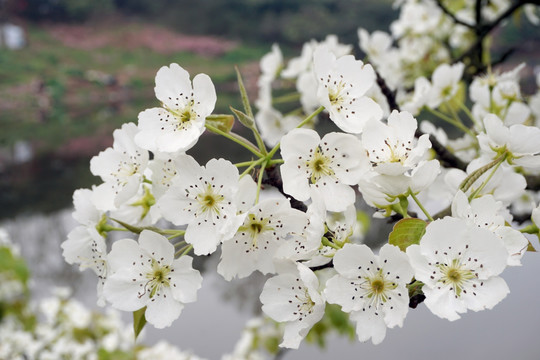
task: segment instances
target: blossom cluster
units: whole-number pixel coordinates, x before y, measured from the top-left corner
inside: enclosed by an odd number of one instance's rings
[[[39,360],[60,359],[91,360],[115,358],[128,358],[140,360],[172,359],[188,359],[197,360],[197,357],[188,352],[184,352],[163,341],[153,346],[148,347],[134,343],[133,330],[122,321],[119,312],[113,309],[107,309],[106,314],[90,310],[85,305],[71,297],[70,290],[66,288],[54,288],[52,295],[38,300],[32,299],[28,286],[29,272],[26,264],[20,256],[17,246],[12,244],[4,229],[0,228],[0,251],[3,263],[0,269],[0,306],[3,310],[0,319],[0,358],[14,360]]]
[[[353,323],[359,341],[382,342],[388,328],[401,327],[410,307],[423,300],[433,314],[452,321],[467,311],[491,309],[509,293],[509,287],[500,276],[507,266],[517,266],[530,244],[524,233],[538,233],[536,198],[528,208],[534,224],[519,230],[512,221],[526,194],[527,178],[540,175],[540,75],[536,76],[537,94],[523,95],[519,81],[525,64],[501,73],[488,68],[485,73],[471,74],[467,62],[454,61],[454,52],[469,48],[474,1],[460,1],[460,9],[449,9],[433,1],[400,1],[401,15],[391,26],[392,34],[359,32],[359,47],[367,53],[367,63],[352,56],[352,46],[339,43],[336,36],[304,44],[301,55],[285,63],[278,45],[261,59],[255,115],[239,75],[244,111],[233,109],[234,115],[253,135],[256,144],[232,131],[231,115],[213,114],[217,96],[213,83],[206,74],[196,75],[191,82],[189,73],[178,64],[161,67],[156,76],[155,94],[161,106],[140,112],[137,124],[129,123],[114,131],[114,145],[91,159],[90,170],[103,181],[94,188],[77,190],[74,195],[74,217],[79,224],[62,245],[66,261],[94,271],[98,277],[99,302],[124,311],[143,312],[146,320],[157,328],[167,327],[179,317],[185,305],[195,301],[203,280],[190,255],[202,256],[221,251],[217,272],[227,280],[246,277],[256,271],[269,276],[260,295],[263,313],[283,326],[282,347],[297,348],[331,303],[339,306]],[[248,160],[235,163],[217,157],[202,165],[185,152],[203,142],[206,129],[227,138],[249,151]],[[391,234],[382,236],[380,249],[363,244],[366,227],[358,221],[358,207],[363,203],[372,209],[373,217],[397,221]],[[417,122],[426,116],[449,123],[463,133],[455,138],[432,122]],[[504,12],[503,0],[500,9],[482,9],[481,18],[487,21]],[[284,115],[277,104],[296,101],[300,109]],[[316,120],[330,122],[332,131],[317,130]],[[137,235],[112,241],[111,231]],[[293,91],[276,98],[274,92]]]

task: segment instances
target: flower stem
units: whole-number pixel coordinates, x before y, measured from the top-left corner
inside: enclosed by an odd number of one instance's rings
[[[325,237],[323,237],[322,240],[322,244],[326,246],[331,247],[338,250],[340,249],[340,247],[329,240]]]
[[[227,133],[209,124],[205,124],[205,127],[211,131],[223,136],[233,141],[247,149],[260,158],[265,156],[259,151],[256,145],[255,145],[248,140],[237,134],[231,132]]]
[[[180,246],[185,246],[187,244],[185,240],[181,240],[183,241],[180,241],[174,244],[175,249],[176,248]]]
[[[474,125],[480,128],[481,127],[480,125],[469,109],[463,102],[459,101],[459,105],[461,110],[464,111],[467,116],[472,122]]]
[[[175,257],[179,257],[178,258],[185,255],[190,252],[193,248],[193,245],[189,244],[191,245],[187,245],[178,250],[175,254]]]
[[[410,191],[410,194],[413,199],[422,211],[430,221],[434,221],[434,220],[427,210],[424,207],[416,196],[413,191]]]
[[[534,224],[532,224],[518,230],[522,233],[532,234],[536,234],[539,233],[540,229]]]
[[[265,158],[261,158],[256,161],[252,162],[252,164],[245,170],[244,171],[240,176],[240,178],[241,178],[250,172],[251,172],[252,169],[267,159]]]
[[[468,134],[472,137],[475,138],[475,134],[468,128],[462,124],[462,123],[439,111],[428,107],[425,107],[428,111],[442,120],[443,120],[463,131]]]
[[[244,167],[251,166],[255,161],[251,160],[253,161],[250,161],[242,162],[234,164],[237,167]]]
[[[264,174],[265,169],[268,162],[268,160],[267,160],[262,163],[262,164],[259,171],[257,186],[257,190],[255,203],[257,204],[259,201],[259,197],[262,184],[262,181]]]
[[[300,93],[298,92],[294,92],[292,93],[286,94],[282,96],[276,97],[272,99],[272,104],[276,104],[287,103],[299,100],[300,98]]]

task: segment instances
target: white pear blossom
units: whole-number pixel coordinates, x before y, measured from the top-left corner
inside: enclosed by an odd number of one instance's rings
[[[90,268],[98,277],[97,290],[99,306],[104,306],[103,287],[108,275],[107,248],[104,238],[98,232],[94,226],[78,226],[68,234],[68,239],[61,244],[63,251],[62,255],[68,264],[78,264],[81,271]]]
[[[529,126],[518,124],[512,125],[509,127],[504,126],[501,120],[496,115],[490,114],[484,118],[484,125],[487,133],[478,134],[478,140],[482,151],[491,157],[495,158],[506,150],[509,153],[507,159],[509,163],[524,167],[528,169],[536,170],[540,169],[540,138],[540,129],[534,126]]]
[[[269,146],[275,146],[285,134],[296,127],[302,120],[299,116],[293,115],[283,115],[277,110],[271,107],[266,107],[260,109],[255,116],[255,121],[263,139]]]
[[[135,226],[149,226],[154,224],[162,217],[157,206],[155,206],[156,202],[155,198],[152,192],[151,187],[147,184],[142,184],[137,194],[115,210],[110,210],[110,217]]]
[[[152,193],[156,200],[162,197],[165,193],[173,184],[173,180],[181,170],[178,163],[178,159],[181,154],[179,154],[171,157],[169,153],[154,153],[154,158],[149,162],[148,167],[151,172],[150,179],[152,183]]]
[[[501,238],[508,252],[507,266],[514,266],[521,265],[520,260],[527,249],[528,241],[521,232],[509,226],[505,226],[505,219],[503,210],[507,210],[501,202],[495,200],[492,195],[487,195],[473,199],[469,202],[468,198],[462,191],[458,191],[455,196],[452,206],[452,216],[463,219],[479,227],[488,229]],[[508,212],[505,217],[512,216]]]
[[[277,44],[273,44],[271,52],[263,56],[260,61],[260,65],[261,75],[258,80],[259,86],[270,83],[275,80],[279,72],[283,66],[283,56],[279,47]]]
[[[417,78],[414,83],[414,91],[413,96],[402,104],[401,107],[404,111],[408,111],[414,116],[418,115],[429,99],[432,86],[429,80],[422,76]]]
[[[425,35],[436,30],[437,26],[439,26],[442,15],[443,14],[439,7],[433,2],[428,2],[422,1],[418,2],[408,1],[402,5],[399,19],[393,22],[390,27],[394,38],[400,38],[407,33],[411,33],[414,35]]]
[[[314,272],[304,265],[297,263],[295,267],[289,268],[282,273],[269,279],[265,284],[260,297],[263,312],[268,316],[277,322],[284,323],[284,332],[283,341],[280,345],[280,347],[292,348],[297,349],[301,341],[307,334],[313,325],[319,321],[324,315],[325,304],[325,300],[318,290],[319,286],[319,282]]]
[[[298,210],[291,208],[288,200],[268,199],[257,204],[248,211],[243,222],[232,239],[225,241],[222,245],[221,261],[218,266],[218,271],[226,280],[230,280],[234,277],[242,278],[250,275],[253,271],[257,270],[264,274],[276,273],[273,258],[277,250],[284,242],[289,241],[288,236],[292,233],[299,233],[303,231],[307,218],[306,214]]]
[[[163,217],[176,225],[187,225],[185,239],[187,243],[192,244],[196,255],[210,254],[215,251],[218,245],[223,241],[231,238],[236,232],[243,220],[242,216],[237,215],[237,206],[235,199],[239,190],[239,176],[237,168],[228,161],[223,159],[211,159],[203,168],[193,158],[187,155],[181,155],[178,160],[178,165],[181,170],[171,187],[158,201],[158,205]]]
[[[380,120],[383,112],[380,106],[365,94],[375,83],[376,75],[371,65],[366,64],[350,55],[343,56],[338,58],[325,47],[320,47],[315,51],[313,61],[315,74],[319,83],[317,93],[320,103],[329,112],[331,120],[343,131],[351,133],[361,133],[366,122],[371,119]]]
[[[351,319],[356,322],[356,332],[360,341],[366,341],[371,338],[374,344],[378,344],[384,339],[387,327],[401,326],[408,311],[409,300],[407,286],[413,275],[413,270],[409,263],[407,256],[395,246],[387,244],[382,247],[378,256],[374,255],[370,248],[365,245],[347,244],[336,253],[333,259],[334,267],[338,274],[327,281],[324,293],[328,302],[341,305],[344,312],[349,312]]]
[[[400,175],[392,175],[378,174],[374,172],[366,176],[359,181],[358,187],[363,196],[364,200],[371,206],[380,208],[384,208],[399,201],[398,196],[407,196],[412,193],[416,195],[421,192],[427,189],[435,180],[440,171],[440,164],[438,160],[421,161],[413,170]]]
[[[503,278],[497,276],[506,268],[508,253],[500,238],[489,230],[472,225],[461,219],[447,217],[433,222],[428,225],[419,245],[412,245],[407,248],[407,254],[415,272],[415,278],[424,283],[422,290],[426,297],[425,304],[435,315],[452,321],[460,318],[460,313],[464,313],[468,310],[478,311],[486,309],[490,309],[503,299],[510,292]]]
[[[352,135],[340,133],[328,133],[321,140],[317,132],[307,129],[294,129],[282,138],[281,145],[281,154],[284,160],[281,170],[284,192],[301,201],[311,199],[311,192],[320,190],[323,197],[326,208],[331,211],[342,211],[355,201],[355,192],[349,185],[356,184],[362,175],[369,167],[366,156],[358,139]]]
[[[359,44],[360,48],[368,55],[371,61],[378,64],[386,54],[392,45],[392,40],[391,35],[387,33],[382,31],[375,31],[370,35],[366,29],[360,28],[358,30]]]
[[[372,166],[373,170],[381,174],[392,175],[399,175],[415,168],[418,164],[425,156],[426,151],[431,147],[431,143],[427,134],[422,135],[417,141],[415,138],[415,132],[417,128],[417,121],[409,112],[399,112],[395,110],[389,116],[387,125],[379,121],[371,121],[367,122],[362,135],[362,143],[367,153]]]
[[[104,213],[104,212],[97,209],[92,200],[93,198],[93,191],[89,189],[76,189],[73,194],[73,199],[74,211],[72,214],[73,218],[81,225],[94,226],[100,221]]]
[[[457,93],[459,86],[459,82],[463,76],[463,72],[465,67],[463,63],[457,63],[452,65],[444,64],[439,65],[432,74],[432,86],[429,94],[429,98],[427,105],[432,108],[437,108],[442,103],[451,100]]]
[[[317,90],[318,84],[317,79],[315,75],[312,71],[301,73],[296,82],[296,87],[300,95],[300,102],[305,113],[308,114],[313,113],[320,105],[319,100],[317,94]]]
[[[139,114],[138,125],[140,131],[135,138],[136,143],[141,147],[151,151],[170,152],[185,151],[191,148],[196,142],[205,129],[205,119],[214,109],[217,97],[214,86],[208,75],[204,74],[196,75],[191,83],[189,73],[178,64],[172,63],[170,67],[164,66],[157,72],[156,79],[155,94],[158,100],[162,103],[162,107],[147,109]]]
[[[293,58],[289,60],[285,69],[281,72],[281,76],[286,79],[291,79],[299,77],[302,73],[306,73],[311,69],[313,57],[313,53],[317,45],[317,41],[313,40],[303,44],[300,56]]]
[[[134,138],[138,131],[137,126],[132,123],[128,123],[113,132],[114,142],[112,148],[107,149],[91,159],[90,164],[90,168],[93,175],[100,176],[104,183],[95,188],[92,200],[97,209],[104,211],[112,210],[124,203],[137,193],[144,178],[144,172],[147,166],[149,156],[147,151],[142,149],[134,143]]]
[[[204,360],[188,351],[182,351],[174,346],[163,340],[158,342],[158,343],[151,347],[140,350],[137,354],[137,360]]]
[[[192,268],[192,258],[186,255],[174,260],[174,246],[163,236],[148,230],[143,230],[137,242],[130,239],[119,240],[114,243],[108,257],[111,273],[104,286],[104,295],[114,308],[125,311],[136,311],[146,306],[145,316],[147,321],[157,328],[163,328],[169,326],[180,315],[185,303],[195,302],[197,290],[201,287],[202,278],[198,271]]]

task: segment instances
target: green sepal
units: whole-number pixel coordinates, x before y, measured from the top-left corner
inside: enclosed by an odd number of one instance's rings
[[[530,242],[529,240],[527,247],[527,250],[525,251],[532,252],[537,252],[537,251]]]
[[[422,289],[424,285],[421,281],[415,280],[414,281],[407,285],[408,290],[409,294],[409,298],[411,298],[414,296],[418,295],[423,294],[423,293]]]
[[[246,113],[249,118],[253,118],[253,114],[245,86],[244,86],[243,82],[239,69],[235,65],[235,69],[237,76],[237,80],[242,101],[244,109],[245,115]]]
[[[229,133],[232,129],[234,125],[234,116],[229,114],[213,114],[215,115],[210,115],[206,117],[206,123],[226,133]]]
[[[390,206],[391,210],[392,210],[406,218],[408,217],[407,208],[408,210],[408,201],[406,196],[401,195],[398,197],[399,201],[398,203],[392,204]]]
[[[146,307],[145,307],[133,312],[133,325],[135,340],[136,340],[138,336],[143,329],[147,322],[145,316]]]
[[[245,126],[251,130],[254,126],[254,119],[248,115],[243,112],[232,107],[230,107],[231,111],[235,114],[237,119]]]
[[[395,224],[393,229],[389,236],[389,243],[393,245],[398,246],[402,251],[406,251],[407,247],[414,244],[419,244],[420,240],[424,234],[427,223],[423,220],[415,218],[407,218],[399,221]]]

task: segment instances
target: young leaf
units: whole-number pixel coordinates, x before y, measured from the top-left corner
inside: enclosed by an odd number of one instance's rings
[[[237,118],[242,124],[248,128],[252,129],[254,125],[254,121],[251,117],[239,110],[235,109],[232,107],[230,107],[231,111],[235,114]]]
[[[226,133],[228,133],[232,130],[234,123],[234,117],[233,115],[225,114],[215,114],[208,116],[207,116],[205,121],[210,125]]]
[[[133,312],[133,325],[135,337],[136,340],[138,336],[143,329],[146,323],[145,313],[146,309],[146,307],[145,307]]]
[[[253,118],[253,114],[247,94],[239,69],[235,66],[237,77],[238,84],[241,95],[242,101],[244,108],[245,113],[246,113],[249,118]]]
[[[403,251],[405,251],[407,247],[413,244],[418,244],[421,238],[424,234],[427,223],[423,220],[415,218],[406,218],[408,219],[403,219],[397,222],[389,236],[389,243],[393,245],[397,246]]]

